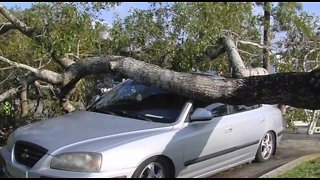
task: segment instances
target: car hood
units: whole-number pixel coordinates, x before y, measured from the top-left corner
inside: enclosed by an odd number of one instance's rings
[[[31,142],[39,145],[48,149],[48,154],[62,148],[80,144],[91,141],[93,142],[99,139],[103,139],[110,142],[106,145],[104,141],[103,145],[92,147],[91,150],[105,148],[108,146],[113,146],[120,143],[119,141],[130,141],[130,139],[134,139],[156,133],[166,130],[171,129],[172,125],[168,124],[151,122],[106,114],[84,111],[78,111],[54,118],[37,122],[20,128],[15,131],[15,140],[21,140]]]

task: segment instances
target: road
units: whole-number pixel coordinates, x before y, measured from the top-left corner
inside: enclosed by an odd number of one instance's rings
[[[305,134],[295,134],[291,132],[285,132],[283,138],[278,147],[275,155],[270,161],[263,163],[251,163],[239,166],[229,170],[220,173],[208,178],[257,178],[268,172],[289,162],[305,155],[316,153],[320,153],[320,134],[315,134],[311,135]]]

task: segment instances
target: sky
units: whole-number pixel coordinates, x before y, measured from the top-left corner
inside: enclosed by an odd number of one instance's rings
[[[116,13],[122,18],[129,14],[129,10],[132,8],[136,8],[145,9],[149,6],[147,2],[123,2],[121,5],[113,9],[112,11],[103,13],[101,16],[101,18],[102,18],[110,25],[112,24],[113,20],[114,13]],[[303,8],[306,11],[310,13],[314,13],[314,14],[319,16],[320,18],[320,2],[302,2]],[[15,6],[16,5],[20,6],[22,8],[27,8],[31,7],[32,3],[33,2],[1,2],[6,8],[10,8]]]

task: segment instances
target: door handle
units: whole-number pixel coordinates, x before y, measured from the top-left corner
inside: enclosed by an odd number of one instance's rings
[[[260,123],[264,123],[265,122],[265,118],[261,118],[260,121]]]
[[[230,126],[225,129],[225,133],[229,133],[232,132],[233,128]]]

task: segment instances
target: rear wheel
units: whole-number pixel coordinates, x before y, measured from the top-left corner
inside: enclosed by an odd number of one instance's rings
[[[134,173],[132,177],[133,178],[169,178],[173,176],[172,173],[172,171],[170,171],[170,166],[168,162],[164,159],[159,157],[153,157],[148,159],[141,164],[139,166]]]
[[[273,133],[271,132],[267,132],[263,137],[260,143],[258,150],[256,154],[255,161],[258,162],[263,162],[267,161],[272,157],[273,153],[275,150],[275,138]]]

